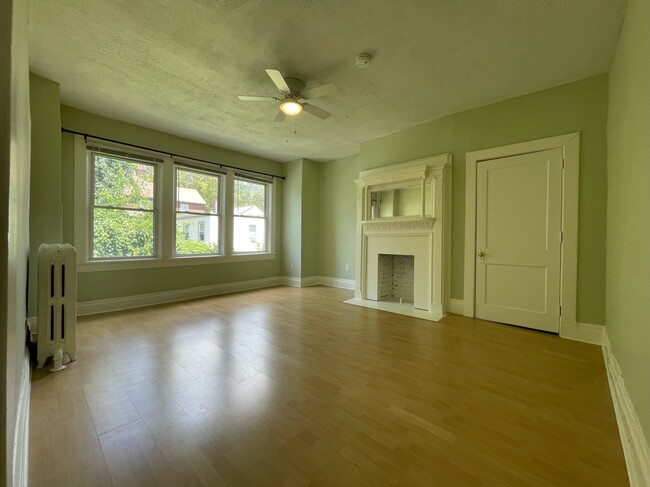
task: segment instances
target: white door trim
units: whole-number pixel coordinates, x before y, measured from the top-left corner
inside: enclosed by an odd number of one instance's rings
[[[564,163],[562,193],[562,227],[563,237],[561,271],[561,311],[560,334],[562,334],[562,323],[576,323],[577,283],[578,215],[579,168],[580,133],[574,133],[466,153],[465,226],[464,293],[463,316],[475,317],[475,269],[476,247],[476,180],[477,164],[482,161],[559,148],[563,149]]]

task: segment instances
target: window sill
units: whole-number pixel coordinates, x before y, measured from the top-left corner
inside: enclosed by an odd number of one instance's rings
[[[170,258],[149,258],[122,260],[104,261],[90,261],[77,264],[77,273],[90,272],[141,269],[154,268],[205,265],[267,260],[271,260],[276,258],[276,253],[257,253],[239,254],[227,256],[186,256]]]

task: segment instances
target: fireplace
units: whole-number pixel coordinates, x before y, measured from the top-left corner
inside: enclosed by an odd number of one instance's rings
[[[414,255],[378,254],[378,300],[382,301],[409,305],[413,306],[414,280]]]
[[[355,294],[347,303],[438,321],[445,316],[447,295],[449,287],[449,247],[448,236],[450,192],[449,187],[449,170],[451,155],[446,154],[438,156],[361,172],[357,184],[358,191],[357,224],[357,274]]]

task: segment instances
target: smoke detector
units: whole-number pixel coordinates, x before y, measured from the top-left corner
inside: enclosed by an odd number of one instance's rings
[[[356,58],[356,66],[361,69],[365,68],[369,65],[371,60],[371,56],[370,55],[366,53],[361,53],[363,54],[359,54]]]

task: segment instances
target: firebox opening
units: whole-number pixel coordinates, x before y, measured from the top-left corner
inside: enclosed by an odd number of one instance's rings
[[[414,255],[402,255],[378,254],[378,300],[380,301],[414,305]]]

